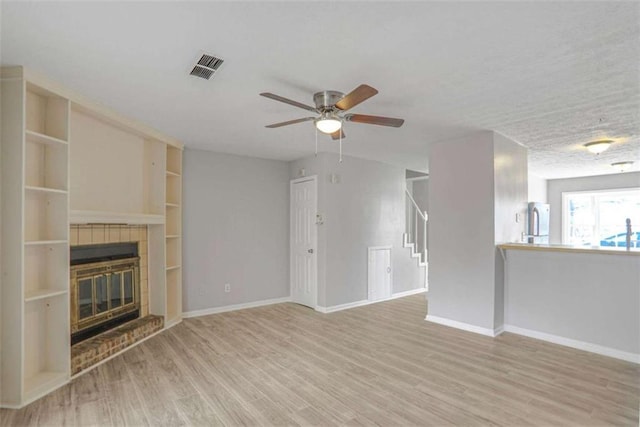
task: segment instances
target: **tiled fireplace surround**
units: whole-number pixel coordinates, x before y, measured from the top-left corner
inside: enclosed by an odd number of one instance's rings
[[[93,244],[132,242],[139,242],[138,254],[140,258],[140,318],[107,332],[72,346],[71,355],[71,368],[72,376],[107,358],[140,340],[162,329],[164,324],[162,316],[149,316],[148,252],[147,243],[147,225],[127,225],[93,224],[91,225],[70,225],[70,246]]]

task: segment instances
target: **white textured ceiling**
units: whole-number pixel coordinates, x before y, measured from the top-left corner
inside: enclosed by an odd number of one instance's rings
[[[2,3],[2,65],[24,65],[181,140],[190,147],[268,158],[291,160],[314,152],[314,128],[310,122],[277,129],[265,129],[266,124],[307,116],[306,111],[257,96],[265,90],[312,105],[313,92],[332,88],[346,93],[362,82],[376,87],[381,93],[353,109],[357,113],[403,117],[407,123],[400,129],[346,123],[345,153],[418,170],[426,171],[429,144],[481,129],[495,130],[530,148],[530,172],[548,178],[616,173],[608,164],[617,161],[635,160],[635,170],[640,166],[640,3],[550,2],[531,3],[479,2],[171,2],[34,2]],[[187,75],[202,51],[222,57],[226,61],[214,79],[207,81]],[[610,150],[596,157],[584,151],[582,143],[605,137],[617,141]],[[333,151],[338,147],[327,137],[320,138],[320,151]]]

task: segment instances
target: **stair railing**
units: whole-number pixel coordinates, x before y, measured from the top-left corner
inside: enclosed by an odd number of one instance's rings
[[[407,241],[414,245],[415,251],[416,253],[420,253],[420,261],[424,264],[427,260],[427,220],[428,218],[427,211],[421,211],[420,208],[412,196],[408,189],[405,189],[406,197],[407,209],[406,232],[408,237]]]

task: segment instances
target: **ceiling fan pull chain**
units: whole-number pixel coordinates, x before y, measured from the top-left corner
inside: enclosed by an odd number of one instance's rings
[[[317,158],[318,150],[318,130],[319,129],[315,128],[315,155]]]
[[[342,163],[342,132],[340,128],[339,133],[340,131],[339,148],[339,163]]]

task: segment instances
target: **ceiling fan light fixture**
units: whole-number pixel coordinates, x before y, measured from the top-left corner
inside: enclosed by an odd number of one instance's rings
[[[331,134],[341,129],[342,125],[342,121],[338,118],[332,115],[323,114],[322,116],[315,121],[315,125],[318,130],[326,134]]]
[[[632,166],[634,162],[632,161],[621,161],[623,162],[619,162],[611,163],[611,166],[623,172],[627,170]]]
[[[590,152],[594,154],[599,154],[607,150],[613,142],[612,140],[597,140],[599,141],[595,141],[584,144],[584,147]]]

